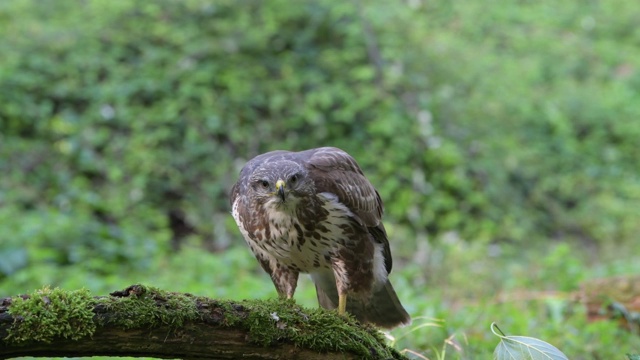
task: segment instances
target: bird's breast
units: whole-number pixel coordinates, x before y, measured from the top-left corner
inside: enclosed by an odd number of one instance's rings
[[[263,204],[247,214],[246,223],[235,216],[240,214],[235,206],[233,213],[246,240],[254,253],[258,253],[264,258],[270,258],[299,272],[312,272],[322,268],[328,269],[332,267],[332,260],[350,239],[354,228],[353,215],[349,209],[338,201],[335,195],[327,193],[322,193],[317,196],[315,203],[301,203],[296,207],[270,206],[273,204]]]
[[[317,228],[320,223],[314,218],[299,218],[296,214],[283,211],[269,211],[268,215],[267,224],[271,236],[262,241],[258,246],[271,257],[275,258],[280,263],[301,272],[309,272],[319,268],[331,268],[332,243],[329,238],[321,236]]]

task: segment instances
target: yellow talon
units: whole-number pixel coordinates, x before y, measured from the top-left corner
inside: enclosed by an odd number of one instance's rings
[[[346,294],[344,295],[339,295],[339,301],[338,310],[338,314],[341,315],[345,314],[346,312],[347,295]]]

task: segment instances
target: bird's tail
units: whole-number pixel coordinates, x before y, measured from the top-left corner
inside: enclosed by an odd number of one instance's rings
[[[378,287],[369,298],[363,298],[347,297],[347,312],[355,316],[359,321],[371,323],[377,326],[385,328],[391,328],[402,325],[407,325],[411,323],[410,317],[400,302],[394,289],[388,279],[383,286]],[[311,274],[316,286],[317,296],[320,306],[326,309],[333,309],[337,308],[338,300],[338,293],[332,272]]]

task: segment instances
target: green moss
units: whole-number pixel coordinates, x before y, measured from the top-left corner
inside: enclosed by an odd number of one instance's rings
[[[332,351],[352,352],[366,358],[401,358],[398,353],[384,346],[384,340],[376,329],[372,327],[361,328],[353,318],[339,316],[334,312],[321,309],[306,309],[299,306],[292,300],[246,300],[241,302],[223,301],[164,291],[151,287],[136,285],[128,288],[119,296],[104,297],[97,300],[98,306],[105,306],[110,316],[102,321],[118,325],[126,329],[169,325],[176,328],[199,317],[197,303],[200,302],[203,307],[219,313],[219,325],[246,330],[250,335],[250,341],[265,346],[275,345],[280,342],[287,342],[306,348],[321,352]]]
[[[128,296],[114,296],[99,298],[96,303],[107,308],[110,316],[102,318],[103,324],[109,323],[118,325],[125,329],[152,327],[162,325],[168,325],[175,328],[181,327],[185,322],[197,319],[199,317],[194,296],[164,291],[156,288],[139,285],[135,285],[127,288]]]
[[[264,346],[270,346],[285,342],[320,352],[350,352],[362,358],[400,359],[404,357],[395,350],[386,346],[385,341],[376,328],[367,326],[363,327],[352,317],[338,316],[336,312],[322,309],[308,309],[300,307],[292,300],[246,300],[241,302],[223,301],[164,291],[151,287],[135,285],[106,297],[93,298],[87,290],[69,291],[45,288],[24,298],[14,297],[8,310],[16,320],[6,340],[16,342],[41,341],[49,342],[58,337],[76,339],[93,334],[96,327],[94,314],[102,325],[111,324],[125,329],[138,328],[148,328],[165,325],[176,329],[200,317],[200,311],[210,311],[220,326],[242,329],[249,332],[251,342]]]
[[[95,300],[91,296],[88,290],[66,291],[58,288],[52,289],[46,287],[32,293],[27,297],[16,296],[11,299],[11,306],[7,309],[15,320],[9,331],[9,335],[3,340],[16,343],[31,341],[51,342],[55,337],[69,338],[75,340],[92,335],[96,327],[93,321]]]
[[[300,307],[292,300],[246,300],[240,303],[227,303],[230,313],[237,312],[246,313],[246,317],[238,316],[231,317],[226,314],[226,319],[237,319],[229,322],[229,326],[240,327],[250,332],[250,341],[266,346],[274,345],[280,342],[290,342],[299,347],[307,348],[320,352],[351,352],[363,358],[370,358],[399,359],[404,358],[399,352],[386,346],[385,341],[381,334],[376,328],[368,326],[362,327],[354,318],[340,316],[335,312],[322,309],[308,309]]]

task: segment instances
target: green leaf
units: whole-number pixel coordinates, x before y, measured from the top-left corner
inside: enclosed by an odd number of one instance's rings
[[[627,356],[629,359],[630,360],[640,360],[640,355],[638,354],[627,354]]]
[[[492,332],[497,336],[501,338],[501,342],[496,348],[494,352],[494,360],[568,360],[567,356],[554,346],[541,340],[534,338],[522,336],[506,336],[495,331],[499,329],[495,323],[492,323],[491,328]]]

